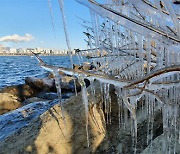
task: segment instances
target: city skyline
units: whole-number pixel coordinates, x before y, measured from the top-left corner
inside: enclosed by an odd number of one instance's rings
[[[13,48],[5,46],[2,44],[0,44],[0,55],[28,55],[33,53],[31,52],[38,53],[39,53],[43,55],[43,54],[62,55],[68,55],[69,53],[74,54],[75,54],[75,50],[73,48],[71,51],[65,50],[67,49],[63,49],[47,48],[39,48],[41,47],[33,48]]]
[[[51,7],[48,3],[48,0],[29,0],[25,1],[21,0],[1,0],[0,11],[0,18],[2,19],[1,23],[0,38],[0,44],[13,48],[38,48],[36,47],[45,48],[67,49],[63,27],[61,14],[58,0],[51,0]],[[83,41],[85,37],[83,33],[84,28],[78,23],[82,23],[81,19],[77,18],[79,17],[86,20],[90,20],[89,10],[84,6],[78,3],[74,0],[69,1],[65,0],[64,3],[65,13],[66,17],[69,36],[71,47],[72,49],[79,48],[86,48],[86,42]],[[53,9],[50,11],[50,7]],[[52,10],[52,16],[50,15]]]

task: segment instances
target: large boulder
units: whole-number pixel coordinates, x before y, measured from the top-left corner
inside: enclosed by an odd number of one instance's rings
[[[74,78],[69,76],[64,76],[63,75],[61,84],[62,92],[75,92],[75,85],[77,90],[79,92],[81,89],[81,87],[78,81],[76,81],[78,80]]]
[[[36,90],[47,91],[52,91],[54,88],[54,80],[50,78],[47,77],[42,79],[38,78],[27,77],[26,79],[25,77],[25,83],[31,87]]]
[[[0,90],[0,93],[8,93],[13,95],[17,97],[18,97],[18,100],[19,98],[22,103],[26,98],[29,98],[36,95],[36,94],[40,92],[40,90],[34,89],[28,85],[24,84],[20,85],[14,86],[5,87],[4,89]]]
[[[6,87],[1,90],[0,91],[0,114],[2,114],[8,112],[12,110],[14,110],[24,105],[22,102],[27,99],[31,97],[33,97],[39,93],[40,91],[39,89],[35,89],[29,86],[30,85],[21,84],[23,85],[18,85]]]
[[[32,88],[39,91],[50,92],[54,92],[56,91],[55,82],[53,78],[51,78],[47,77],[42,79],[38,78],[27,77],[24,82]],[[61,85],[62,92],[74,92],[75,90],[74,81],[75,79],[75,82],[78,93],[81,89],[80,85],[77,80],[72,77],[68,76],[62,76],[61,79],[62,80]]]
[[[11,94],[7,93],[0,93],[0,114],[6,113],[7,112],[18,108],[22,106],[20,101],[19,98]]]

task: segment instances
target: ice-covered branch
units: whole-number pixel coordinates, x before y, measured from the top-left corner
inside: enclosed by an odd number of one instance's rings
[[[151,80],[150,79],[160,75],[163,74],[171,72],[177,72],[175,71],[179,72],[180,70],[180,65],[174,65],[172,66],[166,67],[152,72],[149,74],[138,80],[134,81],[128,85],[124,87],[127,88],[128,88],[132,86],[136,85],[145,81]]]
[[[151,8],[151,9],[155,8],[153,9],[158,9],[156,6],[146,0],[142,0],[145,4],[149,5]],[[161,11],[165,14],[169,15],[169,12],[164,9]],[[180,19],[180,18],[179,14],[176,14],[178,19]]]
[[[127,27],[136,31],[138,31],[138,33],[147,32],[148,32],[149,29],[149,32],[152,32],[146,35],[151,35],[153,37],[158,37],[158,35],[160,35],[170,39],[179,43],[180,43],[180,39],[177,37],[170,35],[172,34],[167,34],[166,32],[151,25],[147,24],[144,23],[135,19],[133,19],[129,17],[128,16],[114,10],[97,2],[93,0],[88,0],[89,3],[85,2],[84,2],[81,0],[76,0],[85,5],[86,5],[92,9],[93,9],[91,5],[95,5],[96,6],[96,12],[102,15],[102,11],[104,11],[104,12],[103,16],[107,16],[105,17],[109,18],[113,20],[116,20],[116,16],[112,17],[112,14],[109,14],[105,11],[107,11],[116,15],[119,17],[119,20],[122,19],[121,24],[124,24],[125,28],[129,23],[129,27]],[[143,30],[144,27],[147,30]],[[101,10],[101,12],[100,12],[100,8]],[[99,8],[98,8],[97,7],[101,7]],[[122,22],[123,21],[125,22]],[[144,34],[145,36],[145,33]],[[153,34],[154,33],[156,34]]]

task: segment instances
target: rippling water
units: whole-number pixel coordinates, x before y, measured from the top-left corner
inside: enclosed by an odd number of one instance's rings
[[[0,56],[0,89],[6,86],[15,85],[24,83],[25,76],[26,77],[44,77],[47,73],[47,71],[43,70],[38,64],[37,60],[33,57],[27,56]],[[71,66],[69,56],[41,56],[42,59],[48,64],[53,65],[66,67],[70,67]],[[73,61],[74,63],[78,63],[77,57],[73,57]]]

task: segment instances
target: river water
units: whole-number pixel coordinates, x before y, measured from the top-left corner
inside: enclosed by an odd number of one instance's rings
[[[19,84],[23,84],[26,77],[45,77],[48,72],[43,69],[39,66],[37,61],[34,57],[26,56],[0,56],[0,89],[6,86],[16,85]],[[69,56],[41,56],[41,57],[47,64],[70,68],[71,66],[70,60]],[[75,57],[73,57],[73,62],[77,64],[78,64],[78,59],[75,55]]]

